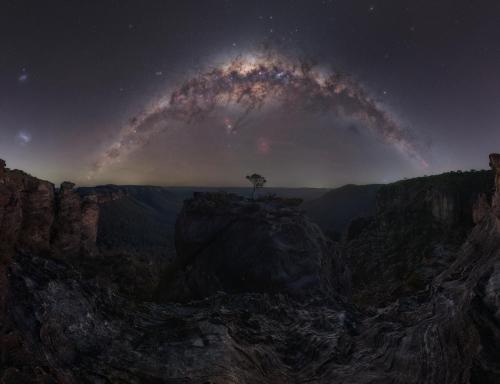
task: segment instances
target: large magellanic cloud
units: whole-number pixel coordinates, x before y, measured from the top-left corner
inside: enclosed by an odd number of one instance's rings
[[[226,127],[236,134],[247,116],[267,105],[283,108],[291,108],[295,111],[330,112],[342,117],[358,121],[359,125],[374,133],[387,143],[395,147],[407,157],[424,167],[428,165],[418,149],[418,145],[402,127],[368,95],[362,87],[348,76],[334,72],[317,71],[314,66],[302,61],[294,61],[275,54],[240,56],[220,65],[199,73],[193,76],[168,93],[165,98],[146,110],[139,116],[131,119],[128,125],[122,129],[115,141],[106,148],[94,164],[93,173],[97,172],[126,157],[132,152],[141,149],[156,135],[166,130],[175,122],[194,123],[207,117],[219,108],[229,108],[237,106],[242,111],[238,119]]]

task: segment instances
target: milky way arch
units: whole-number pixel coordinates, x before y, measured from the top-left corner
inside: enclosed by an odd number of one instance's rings
[[[333,112],[339,116],[353,119],[382,138],[385,142],[394,146],[407,157],[416,161],[419,165],[426,167],[427,163],[420,153],[415,142],[409,137],[408,133],[371,99],[363,88],[348,76],[333,72],[326,75],[305,62],[294,62],[276,55],[240,57],[192,77],[173,90],[166,98],[131,120],[127,126],[123,128],[116,140],[100,155],[93,168],[93,174],[124,158],[132,152],[141,149],[154,136],[168,129],[173,122],[181,122],[190,123],[202,120],[220,107],[236,105],[244,110],[234,123],[225,123],[232,133],[236,133],[245,117],[269,103],[277,103],[283,107],[289,107],[300,110]]]

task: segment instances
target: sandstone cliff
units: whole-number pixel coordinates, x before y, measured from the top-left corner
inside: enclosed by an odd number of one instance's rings
[[[75,258],[94,253],[98,221],[98,207],[92,195],[82,199],[74,190],[74,184],[65,181],[57,191],[52,183],[37,179],[21,171],[7,169],[3,160],[0,163],[0,242],[4,258],[16,251],[27,252],[33,254],[65,258]]]
[[[176,223],[176,241],[177,257],[165,274],[163,286],[158,295],[175,300],[197,299],[213,295],[219,291],[231,293],[255,292],[284,293],[299,297],[316,292],[333,290],[340,295],[348,295],[350,278],[349,271],[330,241],[325,237],[317,225],[313,224],[296,207],[302,200],[292,199],[269,198],[253,201],[233,194],[219,193],[195,193],[194,198],[186,201]]]
[[[136,302],[120,295],[113,285],[89,272],[89,262],[97,269],[106,264],[103,258],[85,258],[87,263],[68,264],[65,259],[51,257],[51,247],[70,244],[62,239],[52,241],[52,232],[70,206],[76,206],[71,194],[61,203],[51,185],[3,168],[0,172],[2,230],[22,220],[15,231],[1,232],[3,245],[8,240],[14,244],[13,258],[3,264],[0,328],[0,383],[5,384],[34,383],[161,383],[274,384],[278,383],[413,384],[497,384],[500,380],[500,237],[497,212],[488,208],[444,269],[430,280],[426,295],[407,295],[373,311],[357,310],[346,296],[335,295],[336,290],[310,289],[307,295],[295,295],[285,282],[301,281],[299,275],[326,277],[342,285],[344,265],[325,271],[316,267],[318,260],[332,260],[341,265],[344,255],[326,251],[328,242],[297,208],[278,201],[252,203],[235,197],[199,195],[188,202],[178,222],[180,266],[172,271],[171,281],[179,279],[191,290],[192,285],[212,290],[214,278],[218,280],[216,287],[232,291],[234,278],[238,284],[233,292],[207,292],[206,298],[183,303]],[[245,257],[249,246],[262,240],[266,244],[263,271],[273,272],[262,276],[259,282],[242,283],[239,263],[244,262],[252,272],[259,266]],[[284,271],[290,272],[279,291],[258,289],[281,277]],[[428,212],[440,222],[450,226],[448,209],[433,211],[431,202]],[[366,283],[376,290],[381,283],[374,271]],[[233,217],[236,227],[228,232],[220,224]],[[209,285],[204,280],[198,265],[208,266]],[[375,216],[371,221],[380,219],[379,229],[388,223],[386,216]],[[359,231],[352,229],[351,241],[364,232],[362,224]],[[227,264],[233,276],[221,273]],[[72,239],[76,226],[66,230]],[[72,191],[67,185],[60,198]],[[257,238],[250,236],[249,231],[260,233]],[[226,239],[228,243],[220,242],[218,234]],[[34,210],[26,213],[25,203]]]
[[[365,306],[385,305],[401,297],[419,292],[428,292],[432,280],[453,262],[459,249],[472,229],[490,209],[494,175],[489,171],[477,172],[452,172],[440,175],[401,181],[381,187],[378,192],[376,200],[376,212],[372,217],[355,220],[349,226],[342,245],[343,251],[351,266],[353,277],[353,294],[356,302]]]

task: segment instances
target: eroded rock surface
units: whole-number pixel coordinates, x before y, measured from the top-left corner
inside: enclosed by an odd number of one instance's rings
[[[207,384],[308,383],[492,384],[500,382],[500,238],[494,212],[490,209],[478,222],[448,265],[430,281],[427,295],[407,295],[373,311],[362,311],[353,306],[346,297],[336,295],[334,290],[313,289],[304,297],[286,289],[281,292],[254,292],[254,285],[237,285],[241,291],[220,293],[186,303],[138,303],[122,296],[112,285],[86,270],[86,264],[69,264],[66,259],[54,258],[43,252],[34,254],[29,247],[14,247],[16,251],[8,263],[4,260],[0,284],[1,325],[0,342],[1,352],[0,379],[2,384],[37,383],[191,383]],[[238,241],[247,249],[248,226],[263,226],[267,230],[257,239],[282,239],[281,243],[264,248],[279,251],[277,260],[291,263],[292,271],[299,271],[295,253],[285,258],[282,247],[302,245],[312,254],[302,253],[305,274],[323,277],[324,271],[308,266],[333,255],[322,251],[322,237],[295,208],[279,202],[257,202],[258,209],[249,202],[230,196],[219,197],[200,195],[189,202],[179,220],[179,255],[190,256],[174,272],[173,278],[185,280],[198,261],[219,266],[208,271],[221,282],[228,284],[218,270],[228,260],[229,252]],[[6,217],[15,223],[17,209],[23,210],[23,204],[15,198],[20,192],[9,183],[8,193],[1,189],[2,226]],[[18,235],[0,233],[4,245],[9,241],[19,243]],[[30,236],[28,244],[44,244],[44,236]],[[228,222],[234,222],[244,230],[226,232]],[[358,230],[352,229],[349,235],[353,239],[363,233],[363,222]],[[45,228],[30,227],[28,234],[45,233]],[[339,281],[338,268],[326,274]],[[231,243],[231,248],[219,241],[219,233]],[[282,232],[303,236],[308,238],[293,239]],[[299,274],[289,274],[292,282]],[[0,188],[7,186],[0,177]],[[249,261],[249,270],[257,267]],[[93,265],[103,261],[96,258]]]
[[[494,175],[488,171],[478,172],[455,172],[434,176],[401,181],[381,187],[378,192],[376,214],[370,218],[363,218],[352,221],[346,233],[343,244],[343,253],[350,263],[353,279],[353,295],[357,303],[364,306],[384,306],[399,298],[428,290],[433,279],[451,265],[464,241],[476,223],[482,220],[486,214],[491,212],[490,203],[492,194]]]
[[[91,195],[82,200],[78,194],[73,190],[74,184],[65,181],[58,190],[49,182],[37,179],[21,171],[8,169],[4,165],[0,174],[0,244],[5,255],[18,251],[64,258],[75,258],[86,255],[94,247],[99,215],[97,204],[93,204]]]

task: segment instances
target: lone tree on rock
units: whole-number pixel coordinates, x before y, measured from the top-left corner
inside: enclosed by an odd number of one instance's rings
[[[261,175],[255,173],[251,175],[247,175],[246,178],[248,180],[252,183],[253,187],[252,198],[253,200],[255,197],[255,193],[257,188],[263,188],[265,183],[268,181]]]

